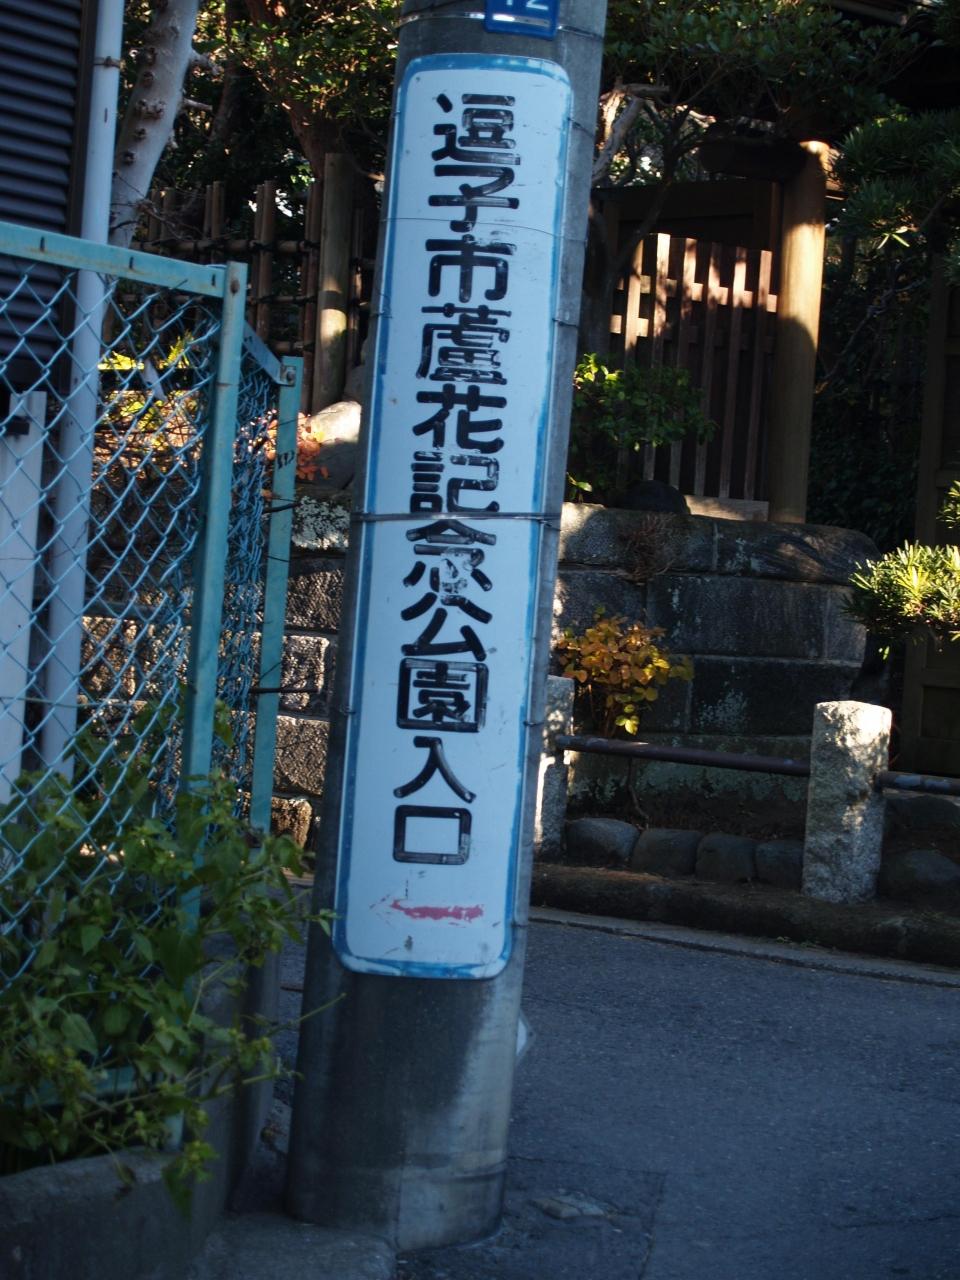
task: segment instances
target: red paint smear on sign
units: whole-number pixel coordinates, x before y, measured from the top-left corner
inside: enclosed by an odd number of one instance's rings
[[[468,907],[460,906],[443,907],[406,905],[399,900],[394,900],[391,904],[391,908],[402,912],[412,919],[426,919],[439,920],[448,919],[468,922],[483,916],[484,907],[477,905]]]

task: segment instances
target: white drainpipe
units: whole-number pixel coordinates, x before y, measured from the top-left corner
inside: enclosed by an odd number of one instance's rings
[[[53,582],[58,583],[49,609],[47,631],[49,646],[44,663],[44,699],[49,708],[41,733],[41,753],[46,764],[62,766],[64,753],[74,735],[77,720],[90,493],[105,288],[99,276],[91,272],[79,272],[76,281],[78,322],[83,321],[71,344],[69,398],[61,415],[57,456],[61,467],[53,495],[53,513],[57,534],[47,565]],[[100,0],[98,7],[83,187],[80,234],[83,239],[104,243],[108,241],[122,38],[123,0]]]

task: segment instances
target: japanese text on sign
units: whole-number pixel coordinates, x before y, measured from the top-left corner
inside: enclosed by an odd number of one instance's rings
[[[525,662],[534,599],[539,529],[536,519],[551,380],[551,358],[569,85],[558,66],[533,60],[447,55],[413,62],[400,90],[383,283],[384,314],[379,326],[363,531],[360,627],[363,638],[354,661],[351,704],[358,713],[348,733],[348,770],[342,822],[335,942],[345,963],[360,970],[482,977],[498,971],[509,953],[515,849],[518,843],[528,678]]]

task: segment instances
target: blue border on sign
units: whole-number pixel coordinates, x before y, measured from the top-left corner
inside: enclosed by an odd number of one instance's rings
[[[357,630],[350,681],[351,718],[347,726],[343,796],[341,805],[332,943],[343,965],[353,971],[389,976],[472,979],[493,978],[505,968],[512,951],[515,917],[520,831],[525,802],[525,766],[530,731],[525,727],[530,699],[529,680],[526,705],[517,709],[520,748],[517,763],[520,784],[516,796],[504,908],[505,933],[503,950],[495,960],[480,965],[454,965],[363,957],[351,952],[346,934],[352,830],[356,800],[356,779],[359,735],[356,727],[362,715],[367,628],[371,625],[370,582],[375,535],[371,525],[361,524],[353,530],[360,537]],[[557,63],[541,59],[471,54],[438,54],[421,57],[408,64],[398,91],[390,163],[391,176],[395,173],[403,138],[404,109],[411,80],[422,71],[506,70],[547,77],[565,86],[572,107],[572,92],[567,74]],[[380,440],[383,426],[383,383],[387,365],[393,316],[386,310],[379,318],[375,346],[364,501],[364,510],[375,511]],[[556,314],[559,299],[561,235],[565,208],[565,190],[560,183],[555,208],[551,270],[551,304],[554,312],[549,328],[547,363],[551,369],[555,358]],[[384,298],[392,298],[390,284],[397,252],[398,224],[395,207],[396,182],[391,181],[388,197],[381,292]],[[552,412],[552,378],[548,397],[536,426],[538,441],[532,510],[542,511],[547,430]],[[533,639],[539,583],[538,576],[540,526],[531,521],[528,542],[530,593],[525,623],[526,635]],[[565,174],[569,130],[559,136],[558,173]],[[422,522],[422,516],[411,515],[411,522]]]

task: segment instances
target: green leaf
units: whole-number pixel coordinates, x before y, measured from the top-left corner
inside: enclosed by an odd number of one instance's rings
[[[154,959],[154,948],[148,936],[142,932],[136,932],[133,937],[133,944],[137,952],[146,962],[151,963]]]
[[[86,955],[96,947],[104,935],[104,931],[100,926],[92,924],[82,926],[80,932],[81,948],[82,952]]]
[[[119,1036],[125,1031],[130,1022],[131,1012],[129,1008],[120,1003],[114,1003],[107,1007],[103,1017],[104,1031],[111,1036]]]
[[[42,971],[50,967],[53,963],[58,955],[59,947],[57,942],[51,939],[44,942],[38,950],[34,958],[33,967],[35,970]]]
[[[182,989],[186,984],[202,967],[204,962],[201,944],[197,933],[185,933],[175,929],[165,929],[156,937],[155,948],[156,955],[169,981],[174,987]]]
[[[83,1052],[96,1055],[98,1048],[97,1041],[86,1019],[79,1013],[73,1012],[65,1015],[61,1024],[61,1033],[67,1044]]]

